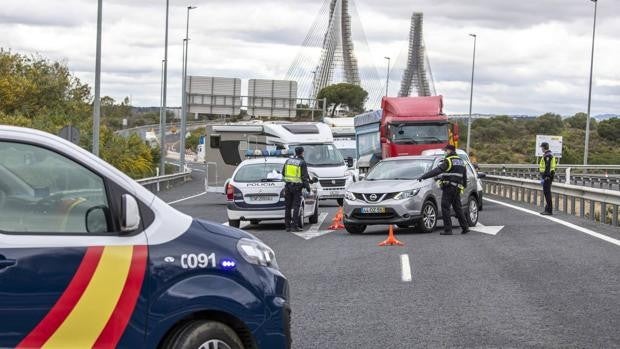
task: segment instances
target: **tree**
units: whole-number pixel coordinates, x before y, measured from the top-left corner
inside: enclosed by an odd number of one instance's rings
[[[334,116],[336,110],[339,106],[344,105],[348,106],[353,112],[361,112],[364,110],[364,106],[369,93],[359,86],[347,83],[338,83],[340,84],[331,85],[322,89],[317,96],[317,99],[327,98],[327,105],[333,105],[331,113],[331,116]]]
[[[565,124],[566,124],[571,128],[585,130],[586,126],[587,118],[587,114],[582,112],[575,114],[575,115],[564,120]],[[597,127],[597,123],[596,119],[592,118],[590,120],[590,129],[594,131]]]
[[[597,131],[599,136],[607,140],[612,141],[616,143],[620,143],[620,118],[610,118],[612,119],[605,120],[600,122]]]
[[[547,113],[537,118],[530,126],[532,131],[537,134],[546,135],[559,135],[563,129],[564,125],[561,116],[557,114],[551,113]]]

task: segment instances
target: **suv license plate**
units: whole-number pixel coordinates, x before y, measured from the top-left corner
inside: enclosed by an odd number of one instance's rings
[[[386,213],[386,209],[382,207],[368,207],[364,208],[361,208],[361,213],[364,214],[375,214],[380,213],[378,214]]]

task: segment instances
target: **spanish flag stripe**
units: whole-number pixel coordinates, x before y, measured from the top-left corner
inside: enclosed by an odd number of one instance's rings
[[[103,247],[88,247],[82,260],[72,279],[66,289],[54,305],[47,314],[31,332],[18,344],[17,348],[40,348],[52,335],[63,322],[73,309],[87,287],[97,267],[102,255]]]
[[[128,277],[125,283],[121,297],[106,325],[94,345],[95,348],[115,348],[120,340],[132,316],[136,304],[139,297],[145,275],[147,263],[148,251],[147,246],[134,246],[131,266]]]
[[[133,246],[109,246],[105,247],[98,266],[91,280],[82,296],[66,319],[45,344],[42,348],[89,348],[93,346],[109,319],[122,293],[130,268],[133,252]]]

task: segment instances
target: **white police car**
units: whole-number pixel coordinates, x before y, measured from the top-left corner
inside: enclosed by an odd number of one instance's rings
[[[285,208],[284,183],[281,172],[287,159],[285,151],[249,151],[245,155],[252,158],[244,161],[236,168],[232,176],[228,181],[226,187],[226,192],[228,203],[227,211],[229,226],[234,227],[239,227],[241,221],[248,221],[252,224],[257,224],[261,221],[272,220],[283,220]],[[318,205],[316,185],[311,184],[311,192],[303,191],[302,203],[300,211],[302,225],[306,217],[312,225],[318,222]]]

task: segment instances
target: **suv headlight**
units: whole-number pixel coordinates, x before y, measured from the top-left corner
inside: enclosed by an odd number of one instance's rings
[[[241,238],[237,243],[237,250],[245,260],[249,263],[262,266],[278,269],[274,251],[269,247],[265,244],[260,241],[245,238]]]
[[[355,201],[356,199],[355,195],[351,192],[350,191],[346,191],[345,193],[345,197],[346,199],[351,201]]]
[[[405,191],[401,192],[394,196],[394,199],[398,200],[407,199],[417,195],[419,193],[420,189],[418,188],[419,189],[408,190],[410,191]]]

